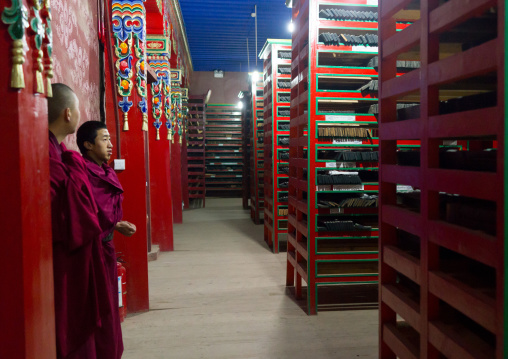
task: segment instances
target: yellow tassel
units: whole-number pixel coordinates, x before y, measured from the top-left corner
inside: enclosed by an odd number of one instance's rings
[[[145,114],[143,114],[143,118],[142,131],[148,131],[148,116]]]
[[[13,64],[11,72],[11,87],[19,89],[25,88],[23,66],[24,60],[25,62],[23,47],[23,40],[14,40],[13,43],[13,47],[12,54]]]
[[[158,128],[156,131],[156,140],[160,140],[160,132]]]
[[[47,97],[53,97],[51,83],[51,81],[54,75],[53,72],[53,61],[50,57],[49,59],[49,63],[47,66],[46,72],[47,84]]]
[[[179,143],[181,146],[182,142],[182,138],[180,135],[179,139]]]
[[[43,94],[44,92],[44,85],[42,73],[43,69],[42,58],[43,60],[43,51],[39,49],[38,54],[37,60],[36,79],[36,92],[39,93]]]
[[[129,131],[128,117],[128,113],[124,113],[124,122],[123,131]]]
[[[50,78],[47,78],[47,96],[48,98],[53,97],[52,91],[51,80]]]

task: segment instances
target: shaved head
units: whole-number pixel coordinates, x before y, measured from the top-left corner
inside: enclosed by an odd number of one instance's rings
[[[76,108],[77,97],[72,89],[66,85],[61,83],[52,84],[53,97],[48,98],[48,120],[50,124],[54,122],[60,115],[64,110],[68,108],[72,110]]]

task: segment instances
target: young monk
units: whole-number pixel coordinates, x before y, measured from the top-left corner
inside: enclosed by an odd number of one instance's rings
[[[89,181],[85,161],[76,151],[68,151],[62,142],[67,135],[75,133],[80,119],[79,101],[73,90],[63,84],[52,84],[53,97],[48,99],[49,142],[53,253],[57,358],[68,359],[96,359],[94,334],[101,325],[101,319],[111,306],[110,284],[106,279],[106,273],[104,267],[103,251],[100,239],[101,230],[97,216],[97,209]]]
[[[113,300],[112,316],[107,321],[103,321],[103,328],[97,332],[96,341],[97,359],[118,359],[122,357],[123,347],[121,328],[118,308],[117,271],[115,246],[112,242],[114,230],[126,236],[132,236],[136,231],[136,225],[122,220],[123,189],[115,172],[107,163],[111,156],[113,147],[111,142],[109,133],[105,124],[97,121],[90,121],[83,124],[77,132],[77,143],[86,162],[88,173],[88,177],[92,186],[92,190],[98,207],[98,216],[101,229],[101,237],[105,258],[106,267],[112,289],[111,293]]]

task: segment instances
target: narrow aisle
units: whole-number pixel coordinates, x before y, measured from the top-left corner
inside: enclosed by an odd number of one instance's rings
[[[300,358],[324,359],[329,358],[377,358],[378,311],[374,310],[331,312],[320,312],[318,316],[308,316],[285,292],[285,267],[286,253],[272,254],[264,243],[262,225],[254,225],[250,219],[248,211],[241,209],[241,199],[206,199],[206,209],[184,211],[184,224],[175,226],[175,252],[163,253],[156,262],[149,262],[150,312],[128,317],[122,326],[125,348],[124,359],[195,359],[199,358],[218,359],[263,358],[267,359]]]

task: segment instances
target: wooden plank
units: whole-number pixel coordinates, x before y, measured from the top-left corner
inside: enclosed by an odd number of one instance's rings
[[[495,351],[491,346],[480,338],[461,326],[445,324],[441,322],[429,322],[429,342],[448,358],[455,359],[490,359],[495,357]]]
[[[420,321],[419,304],[410,298],[407,297],[397,286],[393,285],[386,284],[381,286],[381,297],[383,302],[385,303],[417,331],[421,330],[420,329]]]
[[[393,16],[399,11],[405,8],[413,0],[381,0],[379,6],[380,17],[380,21],[382,20],[386,20],[391,17]]]
[[[382,330],[382,339],[390,348],[394,352],[398,358],[411,359],[419,359],[419,350],[417,344],[412,338],[405,335],[401,332],[406,328],[402,328],[400,324],[387,323],[383,325]]]
[[[457,194],[469,197],[493,201],[498,201],[500,190],[498,187],[498,178],[496,173],[491,173],[471,171],[440,169],[429,169],[427,184],[430,190],[441,192],[446,192],[452,194]]]
[[[421,24],[419,20],[415,22],[403,30],[398,32],[384,41],[382,44],[383,48],[382,55],[384,59],[406,52],[414,47],[418,46],[420,40],[421,32]]]
[[[428,65],[428,76],[429,85],[437,85],[480,75],[493,71],[497,68],[497,58],[494,56],[485,56],[485,54],[495,54],[499,40],[495,39],[475,47],[464,52],[459,53]]]
[[[420,86],[421,69],[416,69],[402,76],[390,79],[382,83],[382,99],[386,99],[394,97],[399,97],[406,94],[419,90]]]
[[[390,183],[407,185],[415,187],[420,187],[420,181],[421,171],[419,167],[406,166],[392,165],[384,165],[380,172],[381,176],[381,181]]]
[[[420,214],[398,207],[391,205],[383,205],[381,211],[381,220],[384,222],[408,232],[421,237],[422,231],[422,219]]]
[[[495,7],[497,4],[497,0],[451,0],[431,11],[429,18],[429,33],[441,33],[470,18],[480,15],[491,7]]]
[[[501,316],[496,312],[496,300],[469,286],[442,272],[432,270],[429,274],[429,291],[484,327],[491,332],[495,333],[497,329],[497,318]]]
[[[388,245],[387,247],[386,244],[383,248],[383,262],[410,279],[416,283],[420,285],[420,260],[407,253],[400,249],[394,246]]]
[[[482,232],[472,230],[452,224],[441,221],[429,221],[428,224],[429,241],[430,241],[487,265],[497,268],[502,264],[498,262],[498,246],[496,242],[496,237],[488,235]]]
[[[409,120],[379,123],[379,137],[385,140],[416,140],[421,138],[421,130],[420,119],[413,119]]]
[[[498,135],[497,132],[498,124],[494,119],[499,115],[500,107],[493,107],[482,109],[455,113],[429,117],[428,124],[429,137],[434,138],[446,138],[492,136]]]

